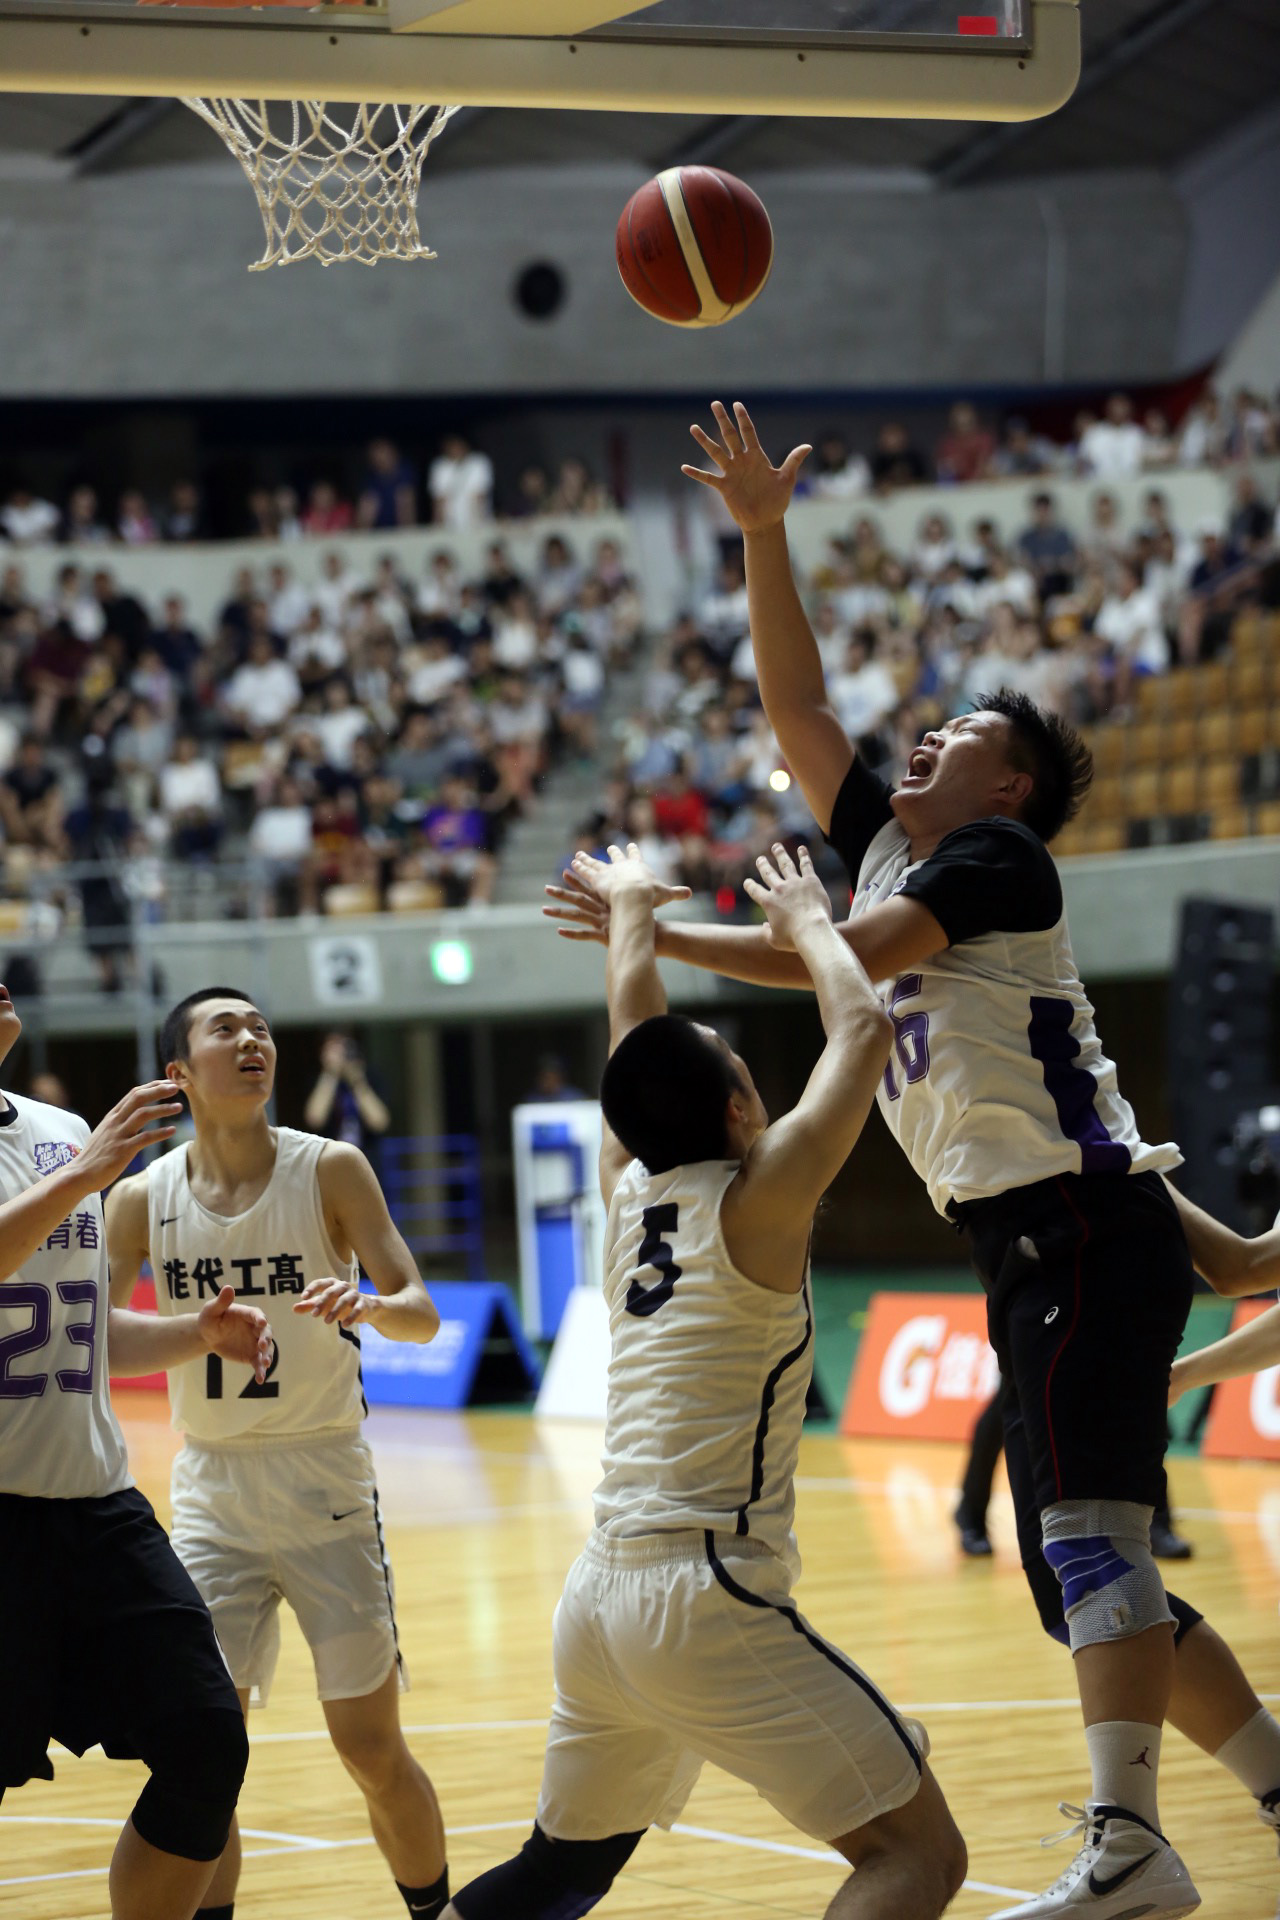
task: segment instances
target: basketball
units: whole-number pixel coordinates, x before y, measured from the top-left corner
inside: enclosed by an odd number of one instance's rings
[[[773,255],[773,236],[768,214],[759,197],[737,177],[714,168],[694,165],[667,169],[638,189],[624,207],[617,229],[617,263],[622,282],[634,300],[654,317],[680,327],[718,326],[740,314],[754,301],[769,277]]]

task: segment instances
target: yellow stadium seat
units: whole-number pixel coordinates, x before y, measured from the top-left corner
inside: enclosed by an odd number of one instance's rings
[[[1190,715],[1199,711],[1200,697],[1192,668],[1175,671],[1157,684],[1164,688],[1167,711],[1173,715]],[[1154,683],[1144,680],[1140,685],[1144,686]]]
[[[1235,804],[1239,798],[1239,765],[1233,756],[1207,760],[1202,769],[1201,789],[1204,801],[1211,808]]]
[[[1240,711],[1237,722],[1237,743],[1239,751],[1243,754],[1258,753],[1268,744],[1272,717],[1267,707],[1259,705]]]
[[[1141,721],[1127,729],[1130,763],[1135,767],[1149,767],[1160,764],[1166,758],[1165,745],[1165,724],[1159,719]]]
[[[1146,819],[1157,817],[1162,811],[1162,770],[1155,768],[1143,768],[1130,774],[1125,783],[1125,798],[1128,817],[1132,819]]]
[[[1183,716],[1169,721],[1166,725],[1164,735],[1164,758],[1167,765],[1193,760],[1196,753],[1196,722],[1193,716]]]
[[[1171,679],[1160,676],[1144,676],[1137,681],[1134,690],[1135,705],[1139,714],[1147,719],[1163,711],[1169,704],[1169,698],[1173,684]]]
[[[443,909],[446,903],[444,890],[438,882],[425,879],[408,879],[395,882],[387,889],[387,905],[392,913],[436,911]]]
[[[1190,674],[1195,688],[1196,710],[1202,715],[1219,710],[1227,703],[1229,696],[1229,669],[1226,662],[1214,661],[1191,669]]]
[[[1099,821],[1122,819],[1127,815],[1127,804],[1124,779],[1119,776],[1106,776],[1094,781],[1086,809],[1090,828]]]
[[[1238,727],[1234,710],[1206,706],[1201,713],[1197,728],[1199,748],[1202,754],[1211,757],[1219,757],[1234,753],[1237,749]]]
[[[1091,854],[1109,853],[1123,851],[1127,843],[1125,827],[1121,821],[1096,821],[1086,828],[1086,844],[1084,850]]]
[[[1250,837],[1250,823],[1247,809],[1237,804],[1224,806],[1214,809],[1210,816],[1210,837],[1215,840],[1231,840],[1244,839]]]
[[[1095,772],[1098,776],[1121,772],[1128,752],[1130,730],[1114,724],[1093,730],[1088,740],[1093,755]]]
[[[346,883],[330,886],[323,896],[323,909],[326,914],[333,916],[372,914],[380,910],[378,891],[374,886],[363,883]]]
[[[1267,659],[1260,654],[1237,657],[1231,666],[1232,698],[1238,706],[1246,707],[1263,703],[1267,697],[1269,676]]]
[[[1255,811],[1255,831],[1265,836],[1280,836],[1280,801],[1272,801],[1261,804]]]
[[[1163,798],[1163,809],[1166,814],[1186,815],[1195,811],[1199,796],[1198,765],[1194,759],[1171,759],[1165,770]]]

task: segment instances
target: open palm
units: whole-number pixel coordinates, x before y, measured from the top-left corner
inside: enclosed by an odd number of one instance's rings
[[[717,469],[713,473],[689,464],[682,465],[682,473],[717,491],[732,517],[744,534],[759,532],[780,524],[788,507],[801,467],[813,448],[807,444],[794,448],[780,468],[774,468],[763,450],[748,411],[741,402],[734,405],[732,418],[722,403],[716,401],[710,406],[721,436],[718,442],[697,425],[691,427],[692,436]]]

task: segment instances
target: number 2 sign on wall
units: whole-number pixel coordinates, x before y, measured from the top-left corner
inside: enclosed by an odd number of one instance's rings
[[[325,1006],[350,1006],[371,1004],[381,999],[383,988],[381,963],[376,940],[364,935],[314,937],[308,944],[308,950],[312,988],[316,1001]]]

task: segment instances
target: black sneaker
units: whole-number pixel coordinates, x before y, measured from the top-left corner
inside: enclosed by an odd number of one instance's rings
[[[1194,1556],[1194,1547],[1191,1543],[1177,1534],[1169,1522],[1153,1518],[1150,1531],[1150,1546],[1152,1554],[1156,1559],[1175,1560],[1187,1560]]]
[[[961,1550],[967,1557],[992,1557],[993,1547],[985,1528],[985,1523],[976,1523],[962,1504],[955,1509],[954,1519],[959,1533]]]

